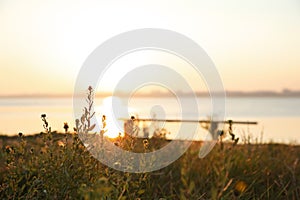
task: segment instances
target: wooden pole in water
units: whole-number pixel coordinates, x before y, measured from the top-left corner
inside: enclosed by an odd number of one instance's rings
[[[229,120],[223,121],[205,120],[189,120],[171,119],[160,119],[142,118],[138,118],[133,120],[140,121],[148,121],[165,122],[176,123],[180,122],[193,123],[217,123],[234,124],[238,124],[253,125],[257,125],[258,123],[259,122],[251,121],[237,121]],[[119,119],[125,121],[130,120],[131,119],[121,118]]]

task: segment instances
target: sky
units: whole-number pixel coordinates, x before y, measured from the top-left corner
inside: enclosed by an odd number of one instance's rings
[[[296,0],[218,0],[204,1],[200,0],[180,1],[161,1],[157,0],[145,1],[115,1],[80,1],[76,0],[66,1],[46,0],[42,1],[34,0],[23,1],[19,0],[0,0],[0,87],[1,95],[29,94],[72,94],[78,73],[86,58],[95,48],[108,39],[118,34],[135,29],[144,28],[160,28],[172,30],[187,36],[199,44],[206,52],[213,61],[222,79],[225,89],[231,91],[245,91],[268,90],[280,91],[285,88],[293,90],[300,90],[300,36],[300,1]],[[119,76],[113,78],[109,77],[103,86],[104,90],[111,90],[111,84],[118,82]],[[191,72],[186,72],[186,76],[193,80],[193,84],[197,84],[198,78]],[[175,63],[174,59],[166,63]],[[143,57],[136,56],[141,61]]]

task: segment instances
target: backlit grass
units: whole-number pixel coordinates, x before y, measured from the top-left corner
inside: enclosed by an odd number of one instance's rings
[[[157,199],[161,198],[170,199],[232,199],[236,198],[247,199],[299,199],[300,186],[299,185],[300,169],[299,165],[300,147],[296,146],[279,144],[257,144],[237,145],[225,144],[222,150],[221,145],[217,145],[209,155],[203,159],[199,159],[197,156],[201,142],[194,142],[186,153],[179,159],[168,167],[155,172],[140,174],[133,174],[116,171],[102,164],[92,157],[75,134],[44,133],[39,135],[24,137],[23,135],[12,137],[1,137],[2,149],[0,155],[0,199],[30,199],[34,198],[59,199],[107,199]],[[149,145],[162,139],[148,139]],[[137,140],[138,146],[143,146],[143,140]]]

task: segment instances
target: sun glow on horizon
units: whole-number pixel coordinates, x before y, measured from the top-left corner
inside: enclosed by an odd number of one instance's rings
[[[96,107],[96,111],[99,111],[101,118],[104,114],[106,117],[106,125],[105,129],[106,131],[104,135],[110,138],[115,138],[119,136],[123,136],[124,135],[123,122],[120,118],[128,118],[128,111],[132,110],[133,109],[126,108],[124,104],[122,103],[121,99],[117,97],[116,97],[111,96],[104,98],[102,102],[102,106]],[[100,123],[101,119],[97,119]]]

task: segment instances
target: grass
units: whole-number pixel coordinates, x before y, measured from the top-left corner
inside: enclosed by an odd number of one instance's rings
[[[95,126],[88,120],[94,115],[91,109],[92,101],[88,101],[88,108],[85,109],[81,119],[76,120],[75,133],[68,133],[68,124],[65,124],[66,133],[59,133],[52,131],[45,115],[41,115],[44,125],[44,131],[39,134],[27,136],[21,133],[17,136],[10,137],[6,136],[0,136],[0,190],[0,199],[142,199],[300,199],[300,167],[299,163],[300,153],[300,146],[280,144],[240,144],[236,142],[219,142],[205,158],[199,160],[198,155],[202,143],[194,141],[184,155],[170,165],[160,170],[148,173],[142,173],[136,174],[117,171],[104,165],[94,158],[80,140],[78,134],[88,133]],[[116,145],[127,150],[138,152],[158,149],[170,142],[162,138],[158,137],[145,140],[128,137],[121,137],[111,141]],[[97,136],[99,141],[103,140],[104,128]],[[92,94],[90,89],[88,97]],[[105,129],[105,117],[103,121]]]
[[[164,169],[149,173],[133,174],[116,171],[102,164],[92,157],[75,134],[67,134],[51,133],[51,137],[44,133],[40,135],[29,136],[1,137],[2,149],[0,156],[0,179],[1,183],[0,192],[1,199],[98,199],[157,199],[161,198],[168,199],[299,199],[300,186],[299,185],[300,169],[298,161],[300,157],[300,147],[280,144],[256,144],[238,145],[224,144],[223,148],[218,144],[209,155],[203,159],[199,159],[197,156],[201,142],[194,142],[186,153],[179,159]],[[158,139],[149,139],[149,144],[156,143]],[[141,139],[135,143],[144,143]]]

